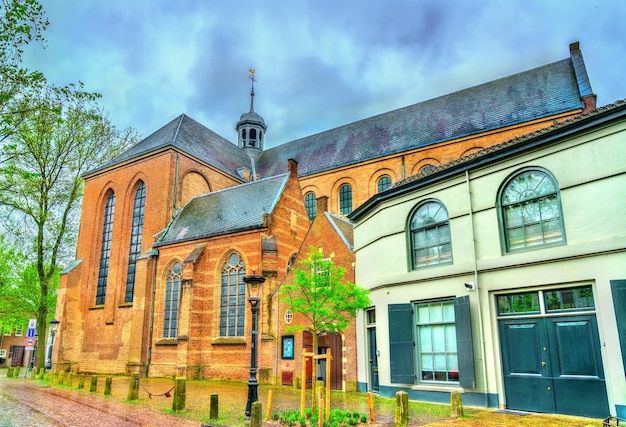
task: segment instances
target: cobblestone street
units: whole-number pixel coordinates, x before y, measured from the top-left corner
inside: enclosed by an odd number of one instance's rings
[[[9,379],[0,377],[0,427],[33,427],[56,426],[78,427],[89,426],[117,426],[124,427],[147,426],[193,426],[198,427],[201,423],[186,420],[153,410],[128,404],[98,395],[78,393],[72,390],[51,387],[29,379]]]

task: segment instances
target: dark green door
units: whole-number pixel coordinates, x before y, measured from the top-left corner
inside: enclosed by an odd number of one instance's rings
[[[369,358],[370,382],[370,391],[375,392],[379,392],[379,379],[377,354],[376,333],[376,327],[371,327],[367,329],[368,335],[368,352]]]
[[[609,410],[600,351],[600,344],[594,315],[547,317],[504,320],[499,321],[502,352],[505,394],[508,409],[555,413],[599,418],[605,417]]]

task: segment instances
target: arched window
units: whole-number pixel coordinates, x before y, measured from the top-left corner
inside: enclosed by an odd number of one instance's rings
[[[168,338],[172,338],[177,337],[178,329],[178,314],[181,291],[182,266],[180,263],[176,262],[168,272],[166,280],[165,306],[164,315],[164,330],[163,337]]]
[[[115,193],[111,190],[109,190],[105,207],[101,243],[100,261],[96,293],[96,305],[103,305],[105,302],[109,265],[111,251],[111,247],[115,201]]]
[[[437,201],[428,201],[419,205],[412,215],[410,221],[410,243],[412,268],[418,268],[431,265],[449,263],[452,261],[451,240],[448,215],[444,205]]]
[[[134,292],[135,276],[136,258],[141,254],[142,234],[144,216],[146,192],[144,183],[140,181],[135,194],[133,208],[133,214],[131,226],[130,240],[125,297],[125,302],[132,302]]]
[[[420,168],[419,173],[423,173],[432,171],[432,170],[436,169],[436,166],[431,164],[426,164]]]
[[[564,226],[561,209],[560,196],[556,180],[547,172],[535,169],[529,169],[521,172],[508,179],[501,189],[498,202],[500,219],[501,221],[504,252],[510,252],[535,247],[562,243],[565,239]]]
[[[382,175],[378,180],[377,184],[377,188],[379,193],[384,191],[390,188],[392,184],[391,178],[387,175]]]
[[[316,215],[316,200],[315,193],[313,192],[309,192],[305,195],[305,199],[304,201],[309,220],[312,222]]]
[[[352,211],[352,187],[348,184],[343,184],[339,190],[339,203],[340,213],[344,215],[349,215]]]
[[[220,320],[220,336],[244,336],[245,300],[245,285],[243,281],[245,274],[245,267],[244,262],[237,253],[232,253],[224,263],[222,268],[221,289]]]

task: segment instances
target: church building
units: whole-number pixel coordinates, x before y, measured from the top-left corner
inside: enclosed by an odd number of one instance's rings
[[[595,109],[595,100],[578,43],[572,43],[567,57],[549,64],[292,141],[267,146],[271,128],[254,109],[254,78],[248,111],[239,117],[232,142],[184,114],[180,115],[108,163],[86,174],[76,260],[62,272],[56,314],[59,324],[52,353],[53,369],[71,369],[77,372],[111,374],[137,372],[150,376],[183,375],[192,378],[246,380],[249,373],[252,317],[242,278],[254,274],[264,277],[259,314],[259,381],[288,384],[301,376],[301,353],[308,340],[304,335],[292,337],[284,331],[292,320],[277,291],[288,277],[294,261],[314,245],[349,268],[354,279],[352,225],[346,216],[378,194],[381,198],[395,183],[509,140],[539,130]],[[337,369],[344,377],[333,388],[354,389],[357,385],[357,330],[351,327],[340,336],[325,338],[328,348],[345,359]],[[283,339],[295,344],[293,358],[282,356]],[[309,232],[314,221],[324,221],[319,227],[328,232]],[[357,262],[371,262],[359,256]],[[393,247],[385,255],[394,256]],[[405,257],[403,250],[394,255]]]

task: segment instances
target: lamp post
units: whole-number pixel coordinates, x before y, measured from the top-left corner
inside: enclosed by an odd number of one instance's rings
[[[258,313],[260,304],[261,286],[264,282],[265,278],[254,273],[249,276],[245,276],[243,280],[247,287],[248,295],[248,300],[251,306],[252,318],[251,343],[251,357],[250,378],[248,382],[248,396],[245,413],[246,418],[250,418],[251,414],[252,403],[258,401],[258,383],[256,375],[257,371],[257,346],[258,324]]]
[[[60,323],[60,321],[54,319],[49,322],[50,328],[50,344],[48,348],[48,352],[47,357],[48,360],[46,364],[46,369],[51,369],[52,367],[52,357],[53,347],[58,326]]]

